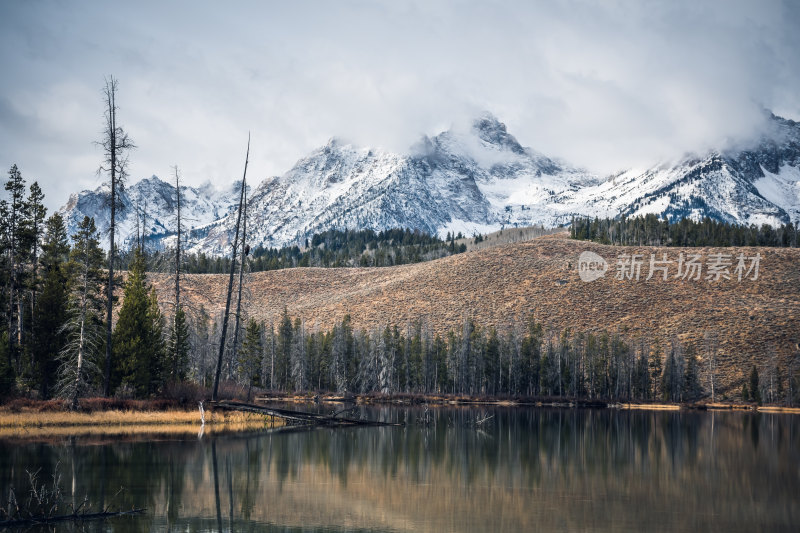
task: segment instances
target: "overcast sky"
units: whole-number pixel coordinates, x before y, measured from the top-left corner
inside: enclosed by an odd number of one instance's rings
[[[101,91],[106,75],[119,79],[119,120],[138,147],[130,156],[132,182],[154,174],[166,178],[177,163],[187,183],[227,183],[241,176],[247,132],[252,131],[250,178],[255,181],[287,171],[296,160],[336,135],[357,143],[404,151],[423,134],[435,134],[486,110],[495,114],[524,145],[600,173],[651,163],[754,134],[759,127],[764,107],[790,119],[800,120],[800,2],[756,1],[600,1],[418,1],[146,2],[3,0],[0,4],[0,164],[5,172],[16,162],[27,180],[42,183],[50,210],[64,204],[70,192],[98,186],[104,178],[96,175],[102,153],[92,142],[99,140],[103,121]]]

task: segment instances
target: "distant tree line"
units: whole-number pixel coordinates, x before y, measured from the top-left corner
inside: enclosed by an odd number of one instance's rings
[[[449,235],[444,240],[417,230],[403,229],[391,229],[377,232],[370,230],[330,230],[317,234],[306,240],[303,248],[297,245],[278,248],[266,248],[259,246],[250,250],[247,261],[248,271],[255,272],[300,267],[380,267],[422,262],[465,252],[466,244],[455,242],[462,237]],[[204,253],[194,254],[184,254],[183,270],[187,273],[224,273],[230,270],[230,257],[210,256]],[[172,251],[146,251],[148,268],[158,270],[157,266],[172,259]],[[126,269],[133,257],[132,253],[122,253],[121,258],[122,267]]]
[[[401,326],[388,326],[367,331],[354,329],[349,315],[329,331],[308,331],[303,321],[284,313],[278,324],[262,324],[249,319],[242,350],[233,368],[235,377],[251,386],[287,391],[329,390],[344,393],[437,393],[498,396],[547,397],[620,401],[649,401],[690,402],[712,395],[716,373],[716,341],[708,334],[700,346],[686,345],[676,337],[667,340],[639,338],[633,339],[605,331],[598,333],[548,330],[535,321],[516,325],[505,333],[465,320],[460,330],[436,335],[423,320]],[[745,400],[796,403],[800,401],[798,376],[778,365],[773,357],[762,370],[768,379],[749,378]],[[737,390],[725,393],[731,399],[737,395]]]
[[[798,243],[799,224],[788,223],[775,228],[769,224],[747,226],[718,221],[707,217],[698,222],[685,218],[673,223],[666,219],[660,220],[654,213],[643,216],[611,218],[572,217],[570,232],[572,239],[590,240],[604,244],[635,246],[669,246],[692,247],[709,246],[718,247],[741,246],[796,247]]]

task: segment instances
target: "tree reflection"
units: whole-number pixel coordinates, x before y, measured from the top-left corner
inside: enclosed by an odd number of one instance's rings
[[[369,529],[478,530],[495,529],[500,519],[506,529],[554,528],[559,529],[646,529],[654,525],[676,530],[695,528],[737,530],[796,526],[800,517],[792,496],[799,493],[800,433],[796,417],[773,414],[498,408],[485,409],[463,408],[450,409],[364,410],[361,415],[392,420],[404,417],[411,423],[406,427],[359,428],[213,437],[205,440],[112,442],[84,445],[78,440],[52,444],[0,442],[0,487],[14,487],[18,494],[27,490],[27,469],[42,468],[40,478],[49,477],[57,465],[74,486],[70,490],[78,501],[85,495],[95,507],[147,507],[147,516],[113,524],[113,531],[183,530],[216,531],[294,527]]]

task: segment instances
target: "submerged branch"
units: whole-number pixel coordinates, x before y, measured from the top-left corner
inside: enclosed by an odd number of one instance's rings
[[[121,516],[141,514],[145,512],[146,508],[141,508],[124,511],[107,511],[91,513],[77,513],[53,516],[33,516],[29,518],[24,518],[0,521],[0,528],[38,525],[70,521],[83,521],[104,519]]]
[[[285,420],[307,425],[332,427],[343,426],[402,426],[405,424],[399,423],[383,422],[359,419],[339,418],[338,414],[352,410],[354,408],[350,408],[328,415],[268,407],[241,402],[229,401],[222,402],[214,402],[210,403],[216,408],[227,410],[233,410],[256,413],[281,418]]]

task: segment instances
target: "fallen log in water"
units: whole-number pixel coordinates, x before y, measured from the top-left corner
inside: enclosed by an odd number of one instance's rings
[[[255,413],[277,417],[298,424],[320,426],[404,426],[400,423],[384,422],[340,417],[339,415],[353,409],[341,410],[329,415],[269,407],[249,403],[230,401],[210,402],[211,407],[227,410],[232,410]]]
[[[77,522],[110,518],[144,513],[146,509],[142,508],[125,511],[84,513],[50,516],[34,516],[27,518],[22,518],[0,521],[0,528],[42,525],[72,521]]]

